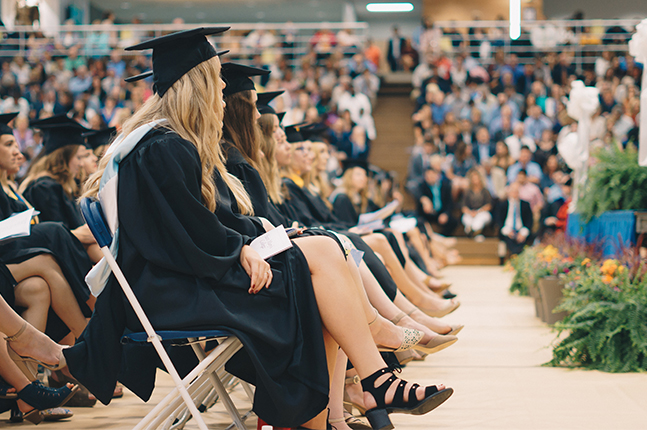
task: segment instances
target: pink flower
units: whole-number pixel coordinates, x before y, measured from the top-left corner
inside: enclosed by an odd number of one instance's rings
[[[558,274],[558,269],[556,268],[554,269],[553,270],[553,274],[556,275]]]
[[[564,273],[567,274],[571,271],[570,270],[569,268],[564,268]]]

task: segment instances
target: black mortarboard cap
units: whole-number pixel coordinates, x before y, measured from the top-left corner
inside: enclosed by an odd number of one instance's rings
[[[18,112],[14,112],[12,113],[1,114],[0,117],[0,135],[8,135],[6,134],[12,135],[13,133],[13,129],[7,124],[10,122],[20,113]]]
[[[572,186],[573,181],[572,178],[569,177],[564,184],[566,186]]]
[[[312,123],[314,124],[309,124],[305,126],[301,129],[301,133],[305,140],[320,142],[324,142],[325,141],[323,137],[324,132],[327,131],[327,127],[323,124],[317,123]]]
[[[279,125],[282,121],[282,120],[284,117],[286,113],[287,112],[281,112],[276,114],[279,120]]]
[[[159,37],[125,48],[126,51],[153,49],[153,89],[161,98],[171,86],[185,74],[197,65],[218,55],[213,45],[207,40],[205,36],[221,33],[229,29],[229,27],[202,27],[194,29],[182,31]]]
[[[269,105],[270,102],[277,97],[285,92],[285,90],[281,90],[277,91],[272,91],[260,93],[257,94],[258,99],[257,100],[257,105]]]
[[[44,154],[47,155],[63,147],[70,145],[76,145],[87,146],[82,134],[90,130],[64,114],[61,114],[31,123],[31,127],[41,129],[44,136],[43,140]]]
[[[87,144],[91,149],[95,150],[101,146],[109,144],[111,139],[114,137],[116,131],[116,127],[111,127],[100,130],[95,130],[81,134],[86,140]]]
[[[368,175],[369,171],[369,165],[367,161],[359,160],[354,160],[344,159],[346,160],[342,160],[342,169],[344,173],[349,169],[356,167],[359,167],[363,169],[367,172]]]
[[[239,92],[250,90],[255,90],[255,83],[250,77],[266,75],[270,73],[270,71],[266,69],[257,68],[229,62],[223,64],[221,73],[226,85],[223,91],[223,95],[226,96],[232,95]]]
[[[300,123],[285,127],[285,132],[288,143],[293,143],[302,142],[305,140],[303,136],[300,131],[307,123]]]
[[[273,99],[285,92],[285,90],[281,90],[279,91],[273,91],[269,92],[259,93],[256,105],[258,110],[261,115],[266,114],[273,114],[279,116],[274,109],[269,104]]]

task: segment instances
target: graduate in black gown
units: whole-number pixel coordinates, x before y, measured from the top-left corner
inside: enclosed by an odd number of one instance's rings
[[[60,115],[35,122],[31,126],[41,129],[44,133],[43,154],[38,156],[31,167],[28,175],[21,186],[21,191],[40,213],[39,217],[43,221],[50,221],[61,222],[71,230],[86,224],[75,201],[78,187],[75,180],[81,170],[81,163],[79,149],[86,145],[82,133],[90,131],[65,115]]]
[[[84,247],[70,231],[62,223],[46,222],[40,222],[37,217],[32,222],[30,235],[0,245],[0,260],[6,264],[17,264],[22,263],[42,254],[51,255],[55,260],[70,287],[83,314],[88,318],[91,314],[91,310],[87,303],[90,295],[84,279],[92,264]],[[5,137],[9,137],[9,148],[4,146],[0,152],[0,221],[14,214],[25,211],[30,207],[29,202],[16,189],[14,184],[7,179],[17,172],[20,166],[15,156],[20,153],[18,147],[14,140],[11,128],[7,126],[8,116],[4,114],[0,119],[0,138],[5,141]],[[49,312],[46,334],[58,341],[65,337],[69,331],[68,327],[60,320],[54,312]]]
[[[368,188],[368,163],[360,161],[352,161],[348,162],[343,162],[343,167],[342,184],[329,197],[333,207],[333,212],[338,218],[347,222],[357,224],[359,220],[359,215],[363,213],[376,211],[380,208],[371,200],[367,194]]]
[[[221,161],[219,141],[223,105],[221,95],[220,63],[215,50],[204,35],[220,32],[221,28],[204,28],[167,35],[138,45],[129,49],[153,49],[153,73],[156,92],[123,127],[123,134],[129,137],[133,130],[154,120],[164,120],[147,133],[118,165],[119,263],[155,329],[227,328],[240,337],[245,349],[230,366],[235,374],[257,385],[253,408],[262,419],[276,426],[294,426],[312,419],[307,428],[322,428],[326,416],[321,412],[327,403],[328,383],[322,324],[326,327],[326,344],[338,343],[354,362],[360,376],[366,380],[365,389],[384,401],[368,413],[384,427],[388,421],[386,403],[405,412],[428,411],[443,403],[453,391],[440,385],[412,391],[409,403],[397,394],[392,401],[372,387],[375,379],[389,371],[377,352],[364,317],[351,312],[358,300],[350,293],[338,304],[334,298],[353,280],[335,244],[318,240],[297,246],[264,262],[248,244],[252,237],[225,226],[215,211],[228,188],[242,214],[252,214],[252,205],[240,182],[227,173]],[[124,330],[140,328],[114,279],[110,280],[98,297],[94,314],[78,344],[64,351],[71,373],[106,404],[110,399],[117,377],[142,398],[151,394],[155,362],[133,362],[118,341]],[[87,194],[96,196],[102,169],[89,181]],[[323,249],[322,261],[304,261],[304,254]],[[324,270],[325,263],[335,270]]]

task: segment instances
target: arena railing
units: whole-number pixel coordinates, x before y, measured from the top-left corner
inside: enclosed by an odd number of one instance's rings
[[[230,31],[212,38],[220,49],[230,49],[228,57],[235,61],[250,62],[257,56],[262,56],[264,60],[277,58],[281,54],[290,64],[298,66],[301,58],[312,51],[321,56],[334,52],[347,56],[360,52],[367,38],[368,24],[360,23],[292,23],[270,24],[247,23],[225,24],[175,24],[135,25],[129,24],[65,25],[44,27],[37,29],[31,26],[15,26],[10,30],[6,28],[0,28],[0,57],[8,58],[19,56],[35,61],[41,58],[45,51],[54,56],[67,56],[72,46],[78,46],[78,55],[88,57],[100,57],[109,55],[116,48],[125,56],[134,56],[142,53],[123,51],[123,48],[148,39],[177,31],[190,29],[200,26],[232,26]],[[332,31],[337,37],[343,29],[346,43],[327,48],[324,43],[318,45],[314,44],[313,36],[324,30]],[[253,31],[274,35],[274,43],[270,46],[246,44],[246,37]]]
[[[624,55],[628,50],[628,42],[641,19],[614,19],[612,20],[544,20],[522,21],[520,38],[513,42],[509,37],[509,21],[438,21],[434,23],[435,27],[441,28],[444,32],[445,44],[451,43],[451,53],[463,52],[478,57],[484,50],[482,46],[486,41],[490,44],[489,55],[481,59],[484,64],[493,64],[496,51],[502,50],[505,55],[516,54],[521,65],[533,62],[536,56],[549,53],[566,54],[580,73],[584,66],[594,64],[597,57],[605,50]],[[482,31],[487,34],[481,36]]]

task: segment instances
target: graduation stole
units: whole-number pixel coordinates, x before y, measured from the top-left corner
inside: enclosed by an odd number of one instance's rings
[[[167,120],[163,119],[142,125],[126,136],[121,135],[109,146],[105,156],[110,158],[100,180],[98,197],[101,203],[102,208],[113,237],[110,247],[110,251],[114,258],[117,259],[119,241],[118,204],[118,178],[119,164],[136,146],[145,135],[153,129],[164,124]],[[87,275],[85,279],[93,295],[98,297],[105,287],[112,271],[103,257]]]

